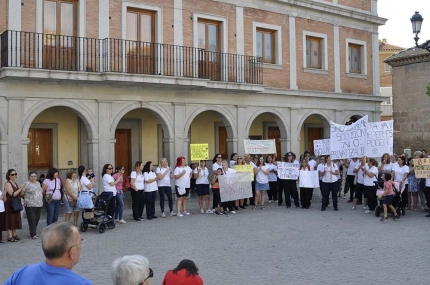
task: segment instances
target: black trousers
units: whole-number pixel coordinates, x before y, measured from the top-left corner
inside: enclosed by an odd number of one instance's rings
[[[116,198],[114,195],[109,201],[109,202],[106,214],[112,217],[113,220],[114,216],[116,205]]]
[[[25,207],[26,214],[29,226],[29,229],[31,237],[35,236],[37,233],[37,228],[40,218],[42,207]]]
[[[364,186],[364,191],[368,193],[367,195],[368,201],[368,206],[370,211],[374,211],[376,206],[377,206],[377,199],[376,195],[377,187],[376,185],[372,186]]]
[[[295,206],[298,207],[299,207],[298,193],[297,188],[296,180],[287,179],[283,179],[283,185],[285,196],[285,202],[287,207],[291,207],[291,197],[293,198]]]
[[[233,211],[234,209],[234,201],[228,201],[226,202],[222,202],[221,205],[222,206],[224,211],[226,211],[228,209],[229,211]]]
[[[346,185],[348,185],[350,196],[350,200],[353,200],[355,191],[355,186],[354,182],[355,178],[355,175],[347,175],[346,180],[344,192],[345,195],[348,191],[346,190],[348,190]]]
[[[282,180],[278,178],[277,181],[277,191],[278,195],[277,196],[278,200],[278,204],[279,206],[282,205],[283,201],[283,184]]]
[[[427,205],[430,209],[430,187],[426,186],[425,188],[426,198]]]
[[[338,208],[338,199],[337,195],[338,191],[338,185],[339,181],[335,181],[337,182],[330,183],[322,182],[322,192],[323,196],[322,203],[322,209],[326,209],[327,205],[328,207],[330,194],[331,192],[333,203],[333,208],[336,209]]]
[[[173,202],[172,191],[171,187],[164,186],[160,186],[159,189],[160,202],[160,206],[161,212],[164,212],[164,207],[165,197],[167,194],[169,209],[171,213],[173,210]]]
[[[220,197],[220,193],[219,188],[212,188],[213,196],[213,207],[212,207],[213,209],[218,208],[221,201]]]
[[[133,219],[136,220],[142,216],[145,204],[145,194],[143,190],[136,191],[132,190],[131,193],[132,201],[132,205]]]
[[[402,201],[402,205],[404,209],[406,208],[409,203],[408,198],[408,183],[407,185],[406,183],[405,188],[402,194],[401,193]]]
[[[155,214],[155,205],[157,193],[157,191],[154,191],[150,192],[145,192],[146,210],[146,214],[147,218],[153,218]]]
[[[277,187],[277,181],[269,181],[269,184],[270,190],[266,192],[268,192],[268,196],[269,200],[271,200],[276,201],[278,196]]]
[[[303,208],[307,208],[311,206],[311,197],[312,199],[313,188],[307,188],[301,187],[300,190],[300,199],[301,205]]]

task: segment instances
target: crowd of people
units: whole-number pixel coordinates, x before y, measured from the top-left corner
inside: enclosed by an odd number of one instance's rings
[[[155,170],[152,162],[137,161],[130,175],[129,185],[127,190],[131,193],[133,220],[137,222],[144,220],[143,213],[146,207],[146,220],[156,219],[156,199],[158,191],[161,217],[171,216],[183,217],[191,214],[187,209],[187,199],[190,191],[197,191],[200,214],[228,215],[249,206],[254,210],[265,209],[266,195],[269,202],[290,208],[293,204],[297,208],[309,209],[318,194],[321,199],[321,211],[325,211],[332,203],[333,210],[338,211],[338,198],[348,198],[354,211],[361,204],[366,213],[373,213],[380,199],[385,209],[383,221],[387,218],[387,209],[391,209],[393,189],[401,189],[401,209],[414,210],[422,209],[428,211],[430,202],[430,179],[416,179],[413,158],[430,157],[425,151],[417,151],[409,159],[405,154],[395,155],[383,154],[380,164],[373,158],[364,157],[338,160],[331,160],[330,156],[313,157],[309,150],[298,158],[293,152],[288,152],[278,161],[275,155],[257,156],[232,154],[228,162],[219,153],[213,158],[211,170],[206,165],[206,161],[200,161],[198,165],[188,165],[184,157],[178,157],[174,169],[169,167],[167,159],[162,158]],[[13,169],[7,170],[4,191],[0,192],[0,242],[4,243],[1,235],[2,231],[7,231],[7,241],[16,242],[21,239],[17,234],[17,230],[22,229],[21,213],[13,210],[15,198],[23,198],[31,238],[35,239],[39,237],[36,230],[39,223],[42,207],[46,209],[46,226],[57,222],[62,202],[66,211],[65,221],[70,221],[73,216],[73,226],[78,227],[79,214],[83,210],[78,207],[79,191],[94,191],[98,182],[92,170],[82,166],[68,170],[64,182],[59,176],[59,170],[52,168],[38,180],[36,172],[30,171],[28,180],[20,185],[17,182],[17,172]],[[103,165],[101,184],[98,189],[102,192],[111,192],[113,197],[109,203],[106,214],[112,217],[118,225],[128,223],[123,219],[124,203],[125,168],[119,164],[115,170],[111,164]],[[252,197],[231,201],[221,201],[219,177],[223,175],[231,175],[236,172],[234,165],[252,165],[254,176],[252,183]],[[298,187],[298,179],[280,179],[277,174],[278,162],[287,162],[295,166],[301,171],[318,171],[320,182],[319,189]],[[173,207],[173,195],[176,195],[176,213]],[[346,176],[342,192],[342,176],[345,171]],[[165,211],[165,200],[167,196],[169,212]],[[393,210],[394,218],[398,219],[400,214]],[[175,187],[173,192],[171,185],[173,178]],[[210,189],[213,197],[211,206],[210,202]],[[378,188],[384,190],[377,195]]]

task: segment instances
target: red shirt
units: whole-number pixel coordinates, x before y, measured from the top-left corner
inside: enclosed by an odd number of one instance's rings
[[[162,283],[162,285],[203,285],[203,281],[201,277],[197,275],[191,275],[187,277],[186,278],[186,273],[187,273],[186,269],[181,269],[176,274],[171,270],[169,270],[166,274]]]

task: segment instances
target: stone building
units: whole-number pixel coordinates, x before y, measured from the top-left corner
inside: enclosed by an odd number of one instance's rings
[[[394,136],[394,152],[401,153],[406,149],[411,149],[412,152],[423,149],[430,150],[430,120],[427,118],[430,111],[430,97],[426,94],[430,81],[430,52],[423,49],[415,48],[411,48],[393,55],[384,61],[392,67],[393,87],[393,107],[394,127],[395,131]]]
[[[105,163],[122,164],[129,170],[136,160],[159,162],[160,157],[167,157],[172,166],[177,156],[189,157],[189,143],[209,143],[211,156],[219,152],[226,158],[233,152],[244,154],[243,139],[276,139],[278,156],[290,150],[299,153],[313,146],[312,140],[329,137],[329,120],[340,123],[367,115],[371,121],[380,121],[379,55],[378,29],[386,20],[377,16],[377,0],[216,0],[0,0],[1,65],[0,70],[0,147],[2,180],[8,168],[16,168],[21,178],[31,169],[44,171],[52,166],[62,171],[81,164],[92,167],[97,175]]]

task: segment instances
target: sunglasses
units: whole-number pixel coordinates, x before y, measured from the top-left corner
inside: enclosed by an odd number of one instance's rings
[[[17,176],[17,173],[13,173],[13,175],[11,172],[10,176]]]
[[[142,283],[146,281],[147,279],[152,278],[153,278],[153,271],[150,267],[149,270],[149,275]]]
[[[216,158],[223,158],[220,156],[218,157]]]
[[[108,170],[112,170],[114,168],[111,167],[109,168],[106,169]]]

